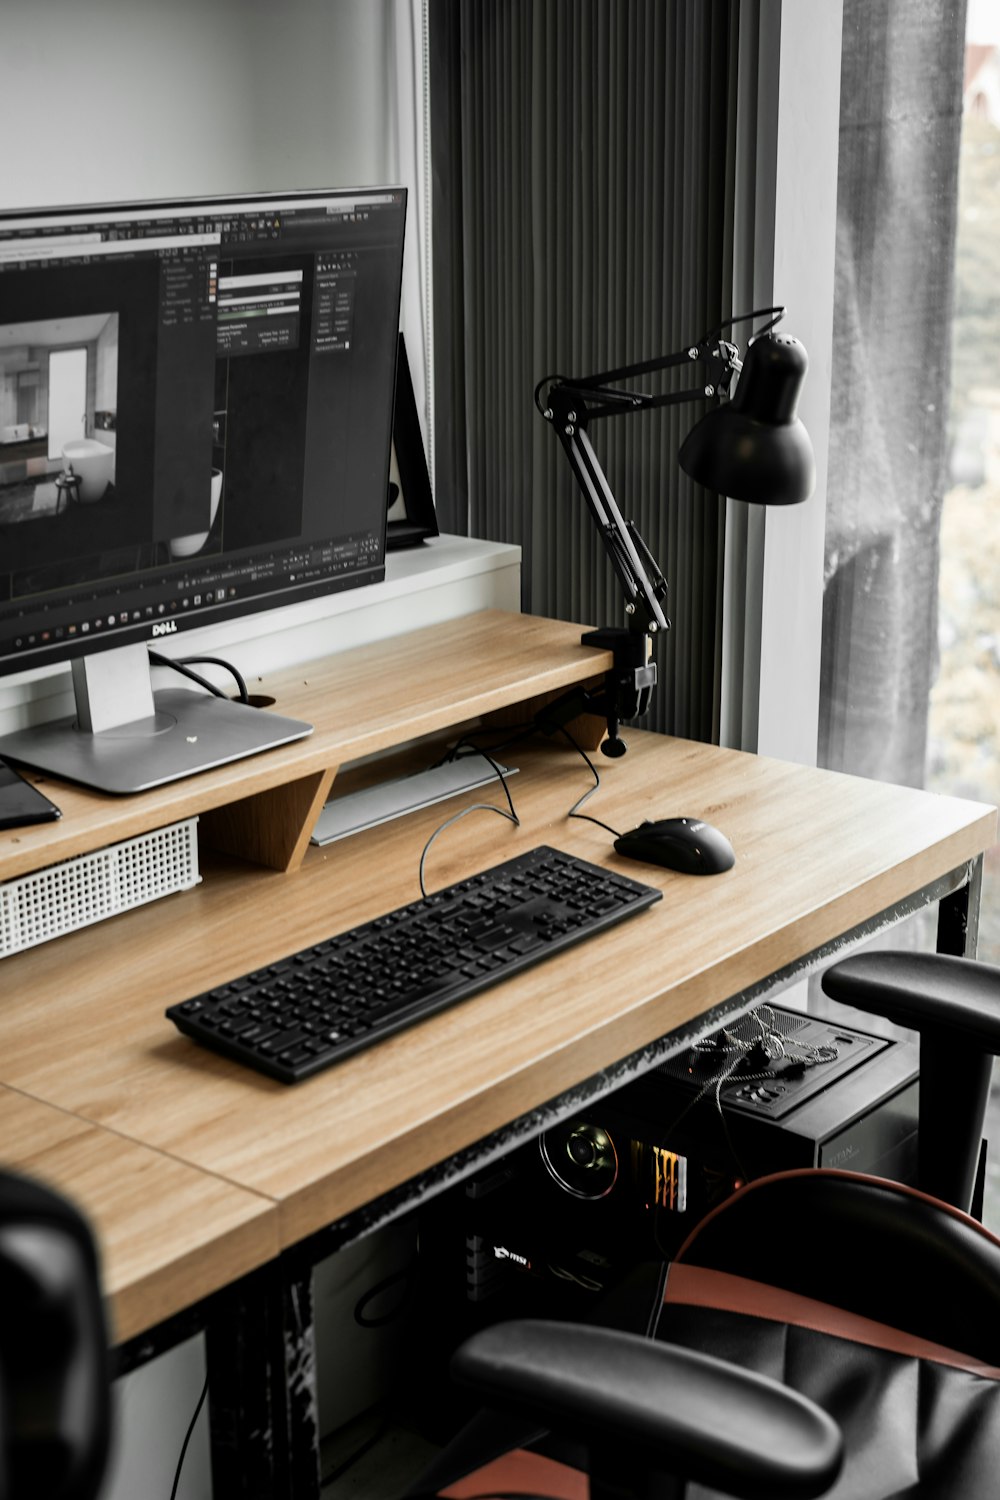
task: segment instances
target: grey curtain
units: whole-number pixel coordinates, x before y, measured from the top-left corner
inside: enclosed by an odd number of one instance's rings
[[[581,376],[685,347],[731,314],[740,8],[733,0],[437,0],[430,15],[435,264],[436,497],[442,527],[522,545],[525,610],[593,624],[622,624],[623,598],[555,435],[533,409],[532,388],[547,372]],[[634,521],[669,579],[671,631],[658,650],[660,684],[650,716],[653,727],[708,740],[717,733],[723,513],[719,499],[696,490],[675,462],[680,441],[704,407],[699,403],[595,423],[590,433],[623,513]],[[674,389],[693,384],[687,370]]]
[[[937,661],[938,538],[946,475],[951,323],[965,21],[965,0],[845,0],[843,50],[831,440],[829,468],[819,764],[887,780],[922,786],[925,774],[928,704]]]

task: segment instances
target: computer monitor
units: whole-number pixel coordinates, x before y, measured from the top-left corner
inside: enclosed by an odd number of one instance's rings
[[[384,577],[386,518],[406,196],[404,188],[361,188],[93,206],[0,213],[0,675],[70,660],[77,713],[0,737],[0,755],[106,791],[135,792],[307,735],[310,725],[182,686],[152,693],[147,648],[177,632],[379,581]]]

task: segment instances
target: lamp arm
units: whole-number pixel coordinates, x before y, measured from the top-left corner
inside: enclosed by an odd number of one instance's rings
[[[721,377],[704,385],[677,392],[655,394],[638,391],[625,391],[566,382],[550,389],[548,394],[549,410],[553,410],[553,401],[563,397],[573,404],[579,418],[582,409],[588,422],[604,417],[654,409],[704,399],[721,392],[723,378],[741,370],[740,360],[735,359],[723,368]]]
[[[545,376],[536,386],[534,396],[536,406],[543,415],[548,415],[552,397],[563,391],[574,398],[579,406],[585,406],[589,418],[631,410],[643,410],[718,395],[723,384],[741,369],[738,347],[721,337],[722,333],[736,323],[773,314],[754,337],[760,338],[781,321],[786,309],[780,305],[754,310],[728,319],[685,349],[590,375],[566,380],[559,376]],[[696,362],[703,359],[709,361],[711,378],[703,384],[685,391],[656,396],[645,393],[609,389],[618,382]],[[547,386],[545,406],[539,397]]]
[[[633,524],[625,521],[584,427],[568,419],[571,411],[558,427],[558,434],[572,470],[626,598],[626,612],[631,628],[649,634],[670,627],[662,606],[667,590],[666,580]]]

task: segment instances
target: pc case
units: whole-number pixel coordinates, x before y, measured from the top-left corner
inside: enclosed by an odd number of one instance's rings
[[[669,1258],[700,1219],[748,1179],[795,1167],[842,1167],[911,1182],[915,1179],[919,1056],[916,1045],[769,1006],[761,1044],[753,1042],[759,1020],[739,1021],[524,1146],[504,1163],[458,1188],[456,1236],[465,1245],[464,1288],[467,1303],[490,1315],[578,1316],[616,1289],[640,1262]],[[783,1055],[767,1056],[764,1032],[782,1039]]]

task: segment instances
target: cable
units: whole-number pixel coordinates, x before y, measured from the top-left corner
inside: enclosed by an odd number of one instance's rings
[[[779,1031],[775,1014],[770,1005],[763,1003],[748,1012],[729,1027],[724,1027],[712,1038],[694,1044],[692,1050],[701,1054],[724,1052],[725,1060],[672,1121],[664,1135],[668,1137],[691,1111],[711,1093],[714,1098],[714,1106],[732,1159],[745,1181],[753,1180],[741,1161],[731,1138],[721,1099],[721,1090],[759,1046],[769,1063],[784,1059],[803,1070],[838,1059],[841,1050],[832,1044],[817,1046],[799,1041]],[[761,1070],[741,1074],[739,1081],[744,1084],[771,1081],[775,1076],[769,1066]],[[751,1038],[740,1036],[735,1029],[745,1024],[756,1026],[758,1034]],[[717,1040],[724,1037],[725,1046]]]
[[[170,1500],[176,1500],[177,1490],[189,1442],[208,1392],[209,1382],[208,1374],[206,1373],[205,1381],[199,1398],[189,1424],[181,1449],[175,1472],[170,1494]]]
[[[373,1284],[358,1298],[352,1313],[358,1326],[367,1329],[380,1329],[404,1315],[410,1305],[419,1267],[419,1254],[414,1254],[407,1264]],[[391,1428],[391,1418],[384,1413],[374,1431],[345,1458],[340,1460],[332,1470],[321,1476],[321,1488],[325,1488],[344,1475],[370,1451]],[[403,1292],[396,1305],[387,1313],[375,1318],[367,1316],[365,1309],[371,1301],[400,1281],[404,1284]],[[398,1375],[387,1394],[374,1403],[364,1415],[369,1415],[394,1404],[399,1382]]]
[[[237,684],[240,703],[249,704],[249,696],[245,680],[234,665],[220,658],[205,656],[177,659],[167,657],[149,648],[148,653],[150,662],[155,666],[169,668],[195,682],[211,694],[228,700],[228,695],[203,676],[191,670],[193,664],[217,665],[230,672]]]
[[[425,871],[426,861],[430,848],[439,835],[462,818],[475,811],[482,810],[493,812],[520,827],[520,820],[516,812],[505,776],[499,766],[488,753],[482,750],[476,750],[492,767],[504,790],[509,807],[509,811],[491,804],[475,803],[459,811],[438,826],[428,839],[421,853],[418,872],[421,895],[426,898]]]
[[[594,777],[595,784],[573,803],[567,814],[567,818],[576,818],[594,823],[617,838],[621,836],[619,832],[607,824],[591,815],[581,813],[577,810],[600,789],[602,777],[591,759],[564,725],[555,726],[582,758]]]
[[[487,754],[495,757],[521,740],[528,738],[538,731],[538,725],[533,721],[524,721],[517,725],[511,726],[513,732],[508,734],[501,740],[484,748],[479,746],[467,734],[460,737],[433,765],[438,766],[464,758],[461,752],[463,746],[467,747],[467,754]]]
[[[359,1327],[373,1329],[384,1327],[403,1315],[409,1305],[418,1266],[418,1257],[414,1256],[410,1263],[373,1284],[359,1298],[353,1310],[353,1317]],[[385,1313],[372,1317],[365,1310],[369,1304],[398,1282],[403,1282],[403,1290],[398,1302]]]
[[[219,666],[230,673],[236,682],[239,696],[239,702],[249,704],[249,695],[246,681],[236,667],[231,663],[223,659],[211,656],[184,657],[183,664],[187,666],[202,664]]]
[[[463,745],[467,746],[470,753],[480,754],[489,760],[491,755],[497,755],[519,741],[537,733],[543,733],[549,736],[558,731],[583,760],[594,778],[594,785],[575,801],[567,812],[567,816],[591,822],[617,838],[621,834],[605,822],[591,815],[581,813],[577,810],[601,787],[601,778],[596,766],[564,724],[547,724],[541,712],[535,719],[514,727],[515,732],[490,747],[488,752],[464,735],[436,764],[441,764],[458,759]],[[498,767],[493,767],[503,783],[503,776]]]

